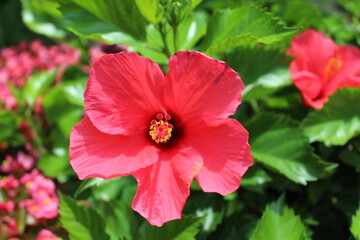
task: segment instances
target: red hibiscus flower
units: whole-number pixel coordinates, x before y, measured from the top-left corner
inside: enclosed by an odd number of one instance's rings
[[[290,73],[295,85],[301,92],[304,104],[317,109],[321,109],[326,101],[328,101],[329,95],[333,94],[337,89],[345,87],[360,87],[360,50],[352,46],[337,46],[332,40],[328,38],[320,32],[310,29],[297,36],[291,43],[291,48],[286,52],[297,57],[290,63]]]
[[[131,174],[137,179],[138,188],[132,207],[154,225],[161,226],[165,221],[181,218],[181,211],[190,192],[189,187],[195,177],[204,191],[215,192],[225,195],[235,191],[239,186],[241,177],[253,162],[248,143],[248,133],[237,120],[226,118],[234,113],[241,100],[243,85],[240,76],[223,62],[212,59],[198,52],[179,52],[169,60],[169,72],[165,76],[157,64],[132,52],[103,56],[93,65],[84,95],[87,116],[73,128],[71,133],[70,152],[70,162],[80,179],[98,177],[107,179]]]

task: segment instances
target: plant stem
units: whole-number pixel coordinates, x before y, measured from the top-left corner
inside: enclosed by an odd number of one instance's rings
[[[176,40],[177,34],[177,25],[174,25],[173,28],[173,38],[174,50],[175,54],[178,50],[177,47],[177,38]]]
[[[168,57],[172,56],[171,55],[168,44],[167,45],[166,36],[165,25],[161,23],[159,23],[159,29],[164,45],[163,53]]]

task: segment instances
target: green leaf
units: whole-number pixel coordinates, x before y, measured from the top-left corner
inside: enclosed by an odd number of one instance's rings
[[[120,177],[106,180],[101,182],[101,183],[96,186],[92,187],[92,191],[95,198],[97,199],[101,199],[105,201],[115,200],[121,196],[122,200],[126,201],[130,204],[136,192],[137,185],[135,179],[131,176],[122,176],[124,177]]]
[[[354,15],[356,16],[360,16],[360,0],[346,1],[348,0],[337,0],[338,3],[343,6],[343,7]]]
[[[136,181],[130,176],[125,176],[121,177],[115,178],[105,180],[100,178],[92,178],[84,180],[78,188],[75,193],[75,198],[79,197],[80,194],[86,190],[91,188],[93,194],[96,199],[100,199],[106,201],[113,200],[119,197],[122,192],[126,191],[126,196],[124,196],[123,200],[130,200],[129,203],[131,202],[132,198],[135,194],[136,190]]]
[[[138,39],[145,39],[145,20],[142,16],[133,0],[109,0],[105,1],[101,0],[71,0],[75,3],[85,9],[90,13],[102,20],[120,29],[124,32],[129,34]],[[83,21],[83,19],[78,19],[78,21]]]
[[[52,88],[44,95],[42,103],[44,108],[45,114],[50,123],[54,123],[65,117],[69,114],[74,111],[81,111],[84,106],[80,107],[72,104],[73,98],[70,102],[68,99],[74,97],[69,95],[70,93],[66,91],[70,85],[63,83]],[[80,112],[78,116],[80,118]],[[80,97],[82,96],[77,96]]]
[[[137,239],[135,238],[130,238],[135,234],[131,231],[138,230],[133,228],[136,223],[136,212],[131,208],[131,204],[123,201],[112,201],[108,202],[104,201],[100,201],[100,212],[106,220],[106,227],[105,231],[110,235],[112,240],[117,240],[122,237],[126,237],[126,239]]]
[[[26,225],[26,223],[27,213],[25,208],[19,208],[15,213],[15,219],[18,231],[21,233],[23,233],[25,229]]]
[[[190,0],[190,4],[191,2],[190,7],[191,5],[190,10],[192,10],[193,9],[203,1],[204,0]]]
[[[73,81],[69,82],[65,82],[61,84],[54,87],[45,94],[42,102],[44,109],[45,114],[50,124],[55,124],[66,138],[69,138],[72,127],[81,120],[82,113],[83,109],[83,104],[80,103],[80,99],[82,99],[82,95],[83,87],[81,82],[77,81]]]
[[[159,2],[159,0],[135,0],[136,3],[142,15],[151,23],[156,24],[163,19],[164,10],[162,6]]]
[[[74,172],[71,167],[69,162],[69,158],[64,156],[46,155],[42,155],[44,156],[41,156],[38,163],[37,162],[37,166],[44,174],[46,176],[54,178],[63,178],[70,175],[74,174]]]
[[[262,46],[256,46],[254,47],[238,47],[229,51],[225,52],[224,61],[231,67],[239,73],[246,87],[254,83],[264,75],[270,73],[275,69],[284,68],[288,68],[289,62],[284,53],[278,50],[267,49]]]
[[[360,106],[359,102],[360,96],[360,89],[356,88],[348,89],[341,89],[331,96],[330,99],[321,110],[316,110],[310,113],[303,121],[301,125],[305,134],[309,139],[310,142],[318,141],[323,142],[327,145],[343,145],[347,143],[349,139],[360,134]]]
[[[298,127],[296,122],[286,115],[270,113],[263,113],[257,115],[248,121],[245,126],[250,133],[250,142],[252,154],[255,159],[269,168],[278,172],[295,182],[301,184],[306,185],[308,181],[314,181],[323,175],[337,167],[337,164],[332,164],[321,161],[319,159],[314,153],[306,138]]]
[[[301,218],[295,214],[293,210],[284,204],[284,197],[280,197],[277,201],[267,205],[265,210],[261,218],[258,222],[254,231],[249,240],[283,240],[287,239],[296,240],[306,240],[310,239],[306,226],[302,223]]]
[[[48,37],[53,38],[63,38],[66,36],[66,32],[62,28],[59,19],[61,17],[61,13],[57,9],[58,5],[56,1],[44,0],[21,0],[22,4],[22,18],[27,27],[38,34],[42,34]]]
[[[60,200],[59,212],[60,214],[60,221],[62,225],[68,232],[71,240],[100,240],[98,239],[106,240],[110,238],[105,232],[105,223],[103,219],[93,208],[82,205],[77,204],[75,200],[68,196],[58,193]]]
[[[150,240],[166,239],[179,240],[190,240],[195,239],[196,234],[199,232],[199,228],[202,218],[200,217],[194,217],[186,216],[179,220],[176,220],[165,223],[161,228],[153,226],[147,223],[146,224],[143,230],[143,235],[144,233],[143,239]]]
[[[350,228],[351,233],[352,233],[356,240],[360,240],[360,207],[356,212],[354,216],[353,215],[352,220]]]
[[[81,7],[75,4],[59,2],[60,6],[59,10],[62,12],[62,16],[61,20],[63,25],[70,31],[79,36],[91,39],[97,40],[101,40],[109,44],[113,44],[118,43],[128,44],[135,41],[133,37],[129,33],[123,32],[123,30],[119,28],[101,20],[95,16],[81,8]]]
[[[49,71],[45,71],[34,74],[29,78],[23,90],[23,94],[26,100],[32,105],[33,105],[35,101],[40,95],[45,93],[45,91],[54,81],[57,72],[56,70],[53,70]]]
[[[213,206],[209,206],[209,207],[196,210],[196,215],[203,218],[202,225],[202,227],[203,231],[207,232],[211,232],[215,231],[217,227],[223,220],[225,214],[225,210],[224,208],[219,210],[217,209]],[[223,197],[226,198],[224,197],[230,198],[228,197],[232,195],[230,194]],[[235,198],[236,196],[236,192],[235,192],[231,194],[234,194],[235,194]]]
[[[261,165],[256,164],[249,168],[248,170],[241,180],[241,186],[250,190],[257,192],[262,193],[266,184],[271,182],[273,180],[271,176],[264,170],[259,167]]]
[[[103,181],[107,181],[105,179],[97,178],[90,178],[82,181],[80,185],[77,189],[74,195],[75,198],[77,198],[81,193],[90,188],[93,186],[97,186],[101,184]]]
[[[203,12],[193,12],[185,18],[177,27],[176,36],[176,51],[183,51],[192,50],[195,45],[204,35],[206,31],[206,14]],[[161,34],[158,29],[153,25],[149,25],[147,28],[147,43],[142,46],[138,44],[134,45],[135,49],[142,53],[143,55],[152,59],[153,61],[161,63],[167,63],[168,58],[165,54],[161,52],[164,47],[164,43],[162,39]],[[174,38],[173,30],[170,25],[166,25],[168,30],[165,37],[171,54],[175,53]],[[144,47],[148,45],[152,46],[152,49],[158,49],[158,52],[153,51],[149,51],[151,49]]]
[[[321,11],[312,1],[302,0],[294,0],[290,1],[281,1],[275,2],[271,10],[280,16],[282,20],[289,24],[303,27],[304,29],[309,28],[312,26],[318,26],[322,19],[322,15]]]
[[[67,111],[57,119],[57,124],[59,128],[64,135],[65,137],[70,138],[70,134],[71,130],[81,119],[82,114],[83,110],[78,108],[75,108]]]
[[[17,119],[15,115],[12,113],[7,111],[1,110],[0,111],[0,141],[2,141],[6,140],[11,137],[18,127],[17,123]]]
[[[233,47],[240,46],[255,46],[258,44],[269,44],[278,43],[284,40],[290,40],[293,35],[297,33],[299,29],[285,27],[281,24],[279,19],[275,18],[269,13],[268,13],[254,5],[247,5],[239,8],[220,10],[213,15],[208,24],[208,31],[200,48],[208,53],[221,52]]]
[[[275,69],[268,73],[260,77],[254,82],[252,84],[246,85],[245,89],[243,93],[243,98],[244,100],[251,99],[256,99],[265,97],[281,89],[286,86],[288,86],[292,84],[290,77],[288,68],[278,68],[280,69]]]
[[[354,144],[348,145],[348,147],[342,149],[339,155],[340,160],[345,163],[356,169],[357,172],[360,172],[360,141],[355,141]]]
[[[192,49],[199,40],[205,35],[207,26],[206,24],[207,20],[207,15],[203,12],[193,12],[189,15],[178,25],[177,30],[176,38],[177,46],[177,50],[179,51],[183,51],[192,50]]]
[[[72,81],[65,82],[61,85],[63,85],[63,91],[66,98],[69,102],[75,105],[80,107],[84,107],[84,97],[83,97],[86,86],[86,84],[87,78],[83,78]]]

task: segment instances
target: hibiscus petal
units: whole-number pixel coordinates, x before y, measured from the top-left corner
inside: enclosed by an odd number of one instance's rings
[[[321,94],[322,92],[322,80],[316,75],[310,72],[306,71],[299,71],[297,72],[291,72],[291,76],[295,86],[300,90],[303,100],[304,104],[311,107],[316,108],[318,109],[323,107],[324,103],[328,100],[328,96],[326,95]]]
[[[334,79],[325,87],[328,92],[333,93],[340,87],[360,87],[360,50],[355,47],[351,46],[338,46],[338,53],[339,57],[342,62],[342,66]]]
[[[287,52],[287,54],[295,55],[296,57],[291,67],[291,71],[308,71],[313,73],[317,75],[323,80],[324,74],[324,69],[328,61],[334,54],[337,47],[335,43],[329,38],[328,38],[322,33],[312,29],[310,29],[305,31],[301,34],[295,37],[291,44],[291,48]]]
[[[248,132],[239,122],[233,119],[217,119],[211,116],[207,116],[202,118],[192,119],[185,123],[186,129],[184,135],[185,141],[197,151],[199,152],[203,159],[203,165],[196,176],[197,181],[205,192],[215,192],[226,195],[234,191],[239,187],[241,178],[249,167],[253,162],[250,151],[250,147],[248,143]]]
[[[131,136],[117,135],[112,135],[100,132],[92,123],[86,115],[83,120],[76,125],[71,132],[70,151],[70,162],[73,168],[78,175],[80,179],[95,177],[99,177],[107,179],[119,176],[127,175],[135,171],[153,164],[157,161],[159,156],[157,147],[150,143],[142,132]]]
[[[186,200],[189,195],[189,187],[195,175],[202,164],[202,158],[196,151],[191,148],[181,146],[177,146],[176,148],[167,149],[162,151],[159,162],[147,168],[140,170],[133,174],[138,182],[138,189],[132,204],[133,209],[140,213],[144,217],[153,225],[162,226],[164,222],[181,218],[181,213]]]
[[[226,117],[234,113],[241,101],[241,93],[244,88],[243,83],[239,75],[224,62],[212,59],[204,54],[191,51],[186,52],[179,52],[174,56],[170,58],[169,65],[169,70],[165,77],[166,79],[164,87],[164,103],[169,111],[175,112],[183,118],[192,114],[197,114],[210,113],[222,117]]]
[[[97,61],[93,65],[87,85],[87,88],[84,95],[86,110],[92,122],[100,131],[111,134],[121,134],[128,135],[140,128],[148,127],[147,123],[150,121],[154,114],[163,110],[158,100],[164,76],[158,65],[154,63],[149,59],[141,57],[133,52],[124,52],[119,54],[109,54],[102,57]]]

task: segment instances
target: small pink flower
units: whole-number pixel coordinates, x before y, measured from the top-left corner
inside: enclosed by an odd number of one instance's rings
[[[25,187],[29,192],[36,191],[37,186],[36,186],[34,182],[35,182],[35,178],[40,175],[40,172],[36,169],[35,169],[30,173],[28,173],[22,176],[20,180],[21,184],[23,184]]]
[[[6,155],[5,159],[3,161],[0,166],[0,171],[4,173],[9,173],[16,169],[17,167],[17,163],[12,156],[8,155]]]
[[[10,201],[0,202],[0,211],[10,212],[14,210],[15,207],[15,203],[13,201],[9,200]]]
[[[13,97],[7,84],[8,83],[1,83],[0,81],[0,108],[1,110],[1,105],[2,101],[5,105],[5,108],[9,110],[12,110],[16,108],[17,107],[17,103],[15,98]]]
[[[8,82],[12,82],[16,86],[20,88],[24,87],[29,76],[36,71],[50,70],[59,67],[58,74],[55,79],[59,80],[66,68],[79,62],[80,58],[80,50],[73,48],[67,44],[63,44],[54,46],[44,46],[40,40],[35,40],[29,44],[26,42],[22,42],[17,46],[0,49],[0,84],[4,84]],[[11,99],[9,97],[9,105]],[[0,96],[5,96],[3,93]]]
[[[286,52],[297,57],[290,63],[290,71],[291,77],[295,85],[301,92],[304,104],[317,109],[321,109],[328,100],[330,95],[334,93],[337,89],[347,87],[360,87],[360,50],[352,46],[337,46],[331,39],[326,37],[323,33],[310,29],[297,36],[291,43],[291,48]]]
[[[19,205],[21,207],[26,207],[28,213],[34,217],[38,219],[52,219],[58,216],[58,206],[59,202],[58,198],[55,198],[46,197],[42,198],[26,200],[22,201]]]
[[[33,198],[40,198],[50,196],[54,196],[55,194],[55,185],[53,181],[51,179],[47,178],[40,174],[38,170],[34,169],[30,174],[26,174],[21,178],[21,182],[26,188],[30,194]]]
[[[17,188],[19,186],[19,182],[17,178],[12,175],[8,175],[10,176],[5,176],[0,179],[0,189],[4,189],[8,195],[9,196],[12,198],[14,198],[16,194]]]
[[[58,240],[59,238],[54,234],[50,231],[46,229],[44,229],[40,231],[36,239],[37,240]]]
[[[25,171],[29,171],[30,170],[34,167],[35,163],[35,160],[30,155],[26,155],[22,152],[18,152],[17,157],[17,162]]]
[[[5,235],[8,236],[14,235],[18,233],[18,227],[16,223],[15,219],[7,219],[5,222],[6,228]]]
[[[253,162],[248,141],[248,133],[239,122],[227,116],[234,114],[241,101],[241,93],[244,87],[240,76],[223,62],[215,60],[201,53],[191,51],[187,52],[179,52],[169,60],[169,70],[165,77],[157,64],[132,52],[123,52],[119,54],[109,54],[100,58],[92,67],[85,94],[86,117],[72,129],[70,144],[70,162],[80,179],[99,177],[107,179],[131,174],[138,180],[138,190],[131,206],[154,225],[160,226],[165,222],[180,218],[183,206],[190,193],[190,185],[195,177],[204,191],[215,192],[226,195],[239,188],[241,177]]]

